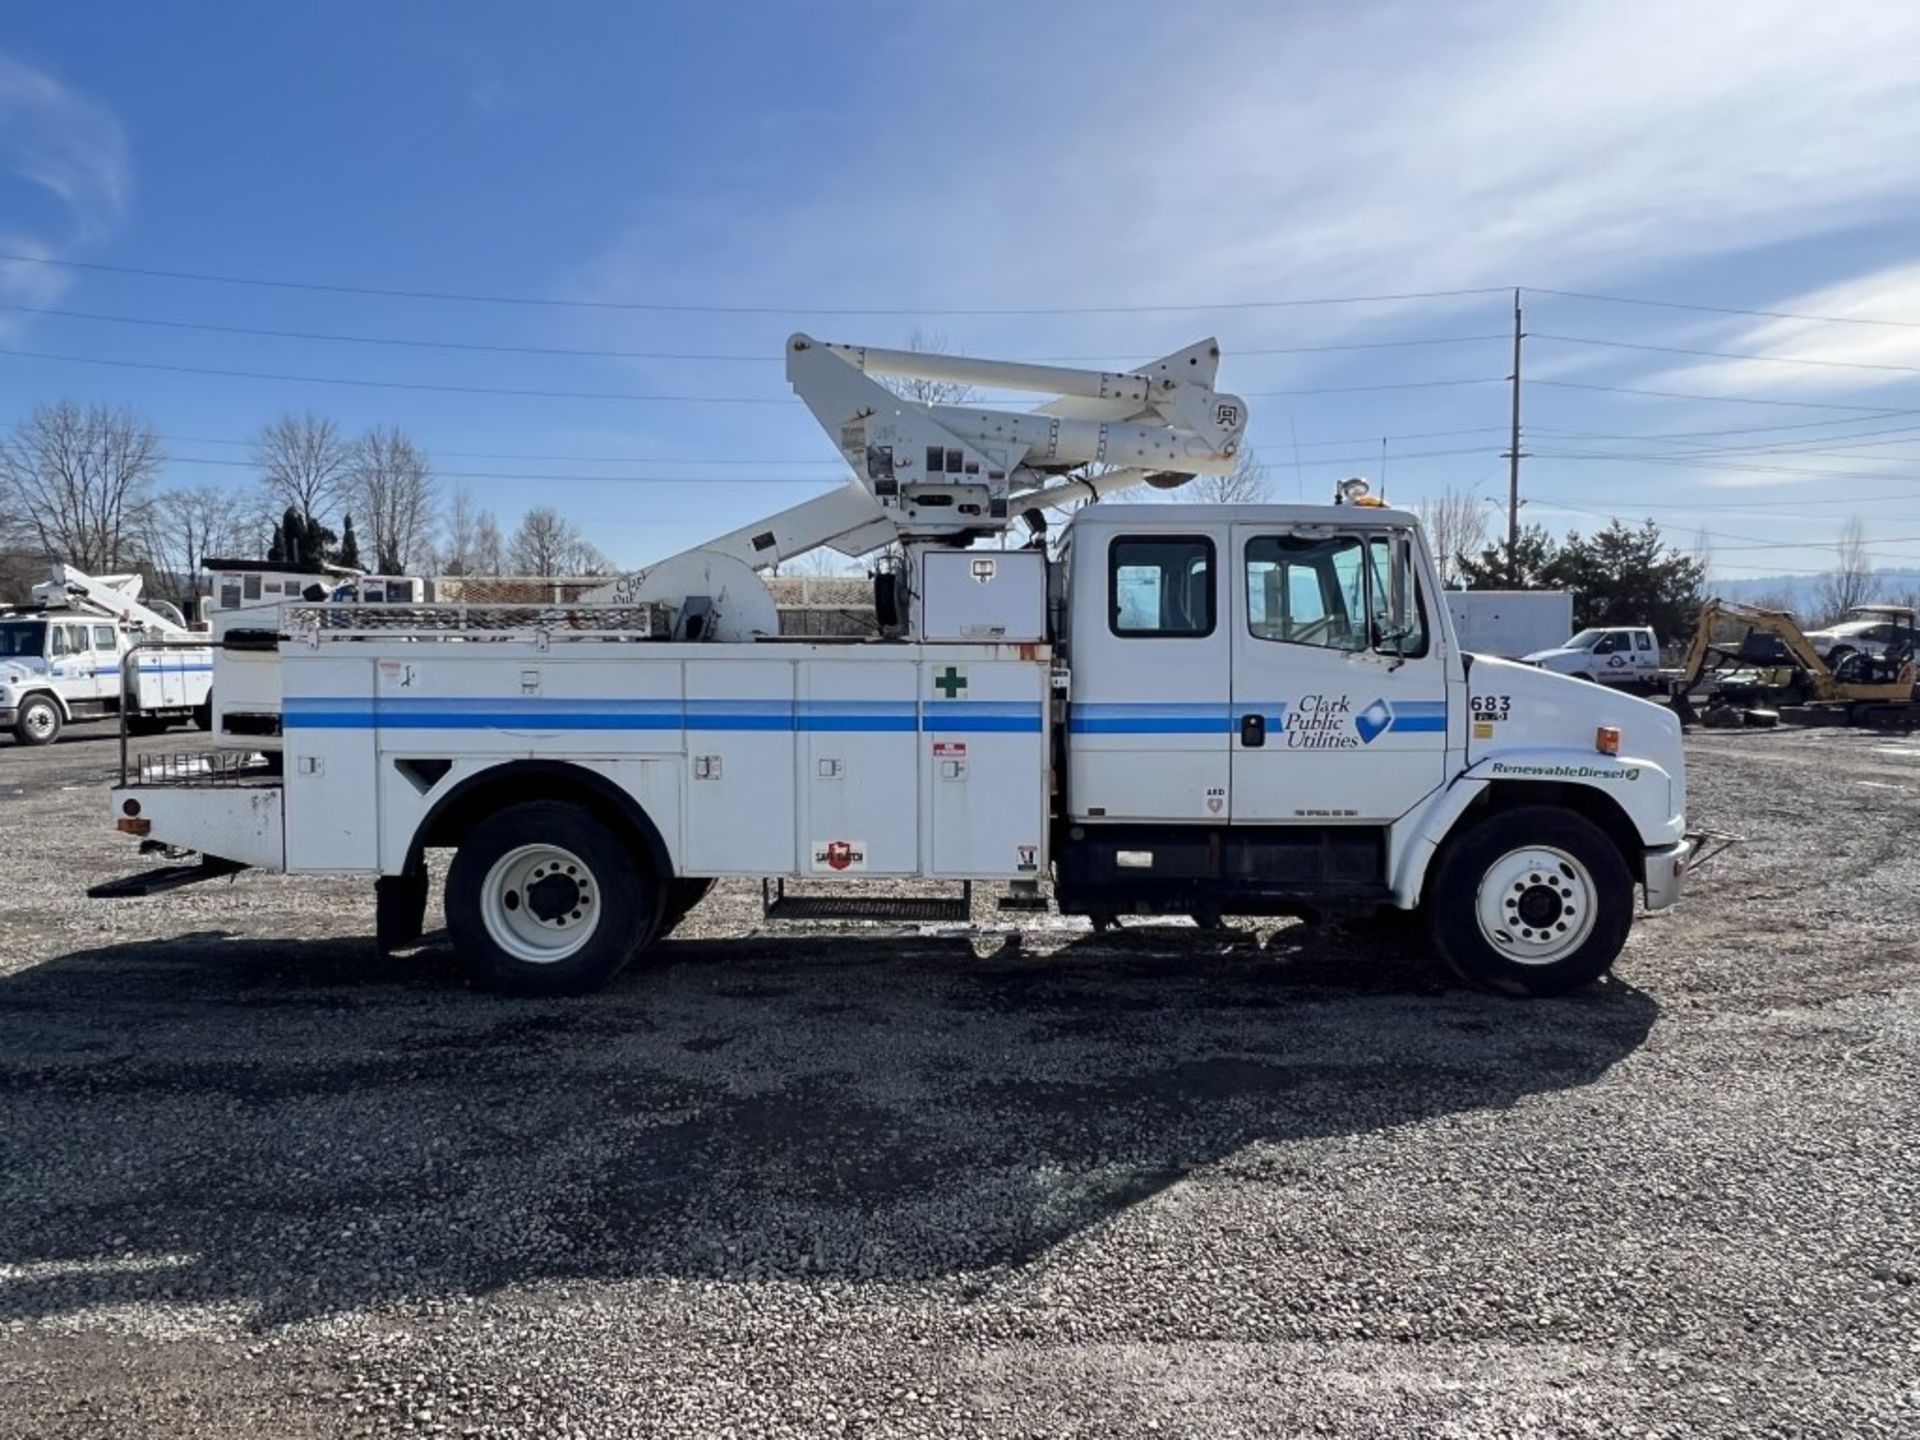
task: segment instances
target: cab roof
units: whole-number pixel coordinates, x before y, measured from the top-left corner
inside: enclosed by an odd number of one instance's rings
[[[1315,504],[1216,504],[1212,503],[1146,504],[1105,501],[1080,507],[1068,522],[1070,529],[1148,527],[1160,530],[1203,527],[1226,524],[1311,525],[1345,528],[1393,528],[1411,526],[1418,522],[1414,513],[1382,506]]]

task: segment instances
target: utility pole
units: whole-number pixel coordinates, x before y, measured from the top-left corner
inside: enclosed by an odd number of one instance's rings
[[[1507,582],[1509,586],[1518,586],[1516,568],[1519,533],[1519,497],[1521,413],[1523,319],[1520,288],[1514,290],[1513,331],[1513,366],[1511,376],[1510,445],[1506,457],[1509,461],[1508,529],[1507,544]]]

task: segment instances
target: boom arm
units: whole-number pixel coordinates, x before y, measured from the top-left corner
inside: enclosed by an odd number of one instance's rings
[[[963,543],[971,537],[1003,532],[1026,510],[1078,502],[1144,483],[1170,488],[1201,474],[1232,473],[1248,419],[1243,400],[1213,390],[1220,351],[1210,338],[1130,372],[1104,371],[825,343],[797,333],[787,343],[787,380],[854,471],[850,483],[601,587],[586,598],[598,601],[682,603],[689,578],[764,569],[823,546],[857,557],[897,542]],[[871,377],[878,375],[951,384],[988,385],[1054,396],[1034,411],[923,403],[898,395]],[[1097,476],[1068,473],[1093,465],[1104,467]]]
[[[171,637],[188,633],[175,615],[165,614],[140,602],[144,579],[138,574],[92,577],[63,562],[53,565],[49,580],[33,586],[33,601],[45,607],[70,607],[122,623],[137,625],[152,633]]]

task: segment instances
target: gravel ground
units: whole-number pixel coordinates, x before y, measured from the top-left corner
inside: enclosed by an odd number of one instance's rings
[[[142,902],[87,902],[83,887],[136,863],[102,818],[113,743],[80,737],[44,752],[0,746],[0,842],[9,863],[0,920],[0,1436],[252,1437],[390,1435],[1912,1436],[1920,1432],[1920,864],[1908,839],[1920,810],[1920,744],[1843,733],[1704,734],[1692,746],[1695,820],[1749,838],[1699,878],[1683,908],[1641,923],[1613,981],[1563,1002],[1511,1002],[1443,986],[1418,954],[1385,955],[1341,929],[1136,927],[1101,939],[1057,921],[1027,937],[813,931],[769,940],[747,886],[719,890],[647,970],[584,1002],[518,1002],[469,989],[442,945],[392,963],[371,954],[371,896],[362,885],[248,876]]]

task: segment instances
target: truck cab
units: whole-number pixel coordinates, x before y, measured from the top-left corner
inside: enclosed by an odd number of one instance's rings
[[[1593,627],[1579,631],[1559,646],[1525,655],[1524,660],[1529,665],[1590,682],[1634,689],[1657,688],[1660,676],[1660,647],[1651,627],[1629,627]]]
[[[1106,924],[1122,913],[1303,914],[1376,906],[1466,913],[1450,953],[1482,981],[1534,990],[1579,949],[1566,939],[1594,916],[1625,926],[1601,872],[1629,875],[1655,907],[1671,900],[1685,855],[1679,725],[1663,708],[1533,668],[1460,651],[1415,516],[1377,506],[1091,506],[1074,517],[1065,548],[1063,781],[1054,854],[1059,906]],[[1545,835],[1579,831],[1550,847]]]

